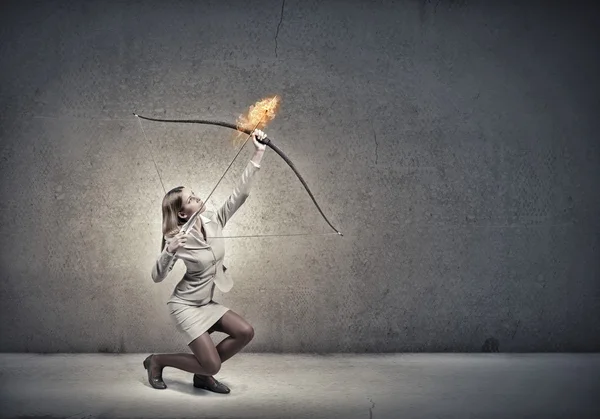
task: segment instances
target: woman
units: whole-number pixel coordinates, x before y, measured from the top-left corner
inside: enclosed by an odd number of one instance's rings
[[[162,202],[163,232],[162,251],[152,270],[152,279],[157,283],[164,280],[173,267],[177,259],[182,259],[186,266],[186,273],[176,286],[167,303],[178,330],[183,333],[193,354],[178,353],[174,354],[153,354],[146,358],[143,364],[148,373],[149,384],[154,388],[163,390],[167,387],[162,379],[162,370],[167,366],[194,373],[194,386],[220,393],[230,393],[229,389],[213,377],[220,370],[222,362],[232,357],[252,340],[254,333],[253,327],[237,314],[212,299],[215,285],[223,292],[229,292],[233,283],[225,273],[226,269],[223,265],[224,241],[220,237],[227,222],[245,201],[249,194],[253,177],[259,168],[266,146],[256,140],[267,138],[261,130],[255,130],[252,134],[255,150],[253,157],[244,170],[241,180],[227,200],[215,213],[205,211],[205,204],[195,194],[193,190],[181,186],[168,191]],[[216,331],[230,335],[215,347],[209,334]]]

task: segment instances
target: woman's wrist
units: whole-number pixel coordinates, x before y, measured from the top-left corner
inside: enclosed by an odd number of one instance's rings
[[[260,160],[261,161],[264,154],[264,150],[255,150],[254,154],[251,160],[253,162],[257,164],[260,164]]]

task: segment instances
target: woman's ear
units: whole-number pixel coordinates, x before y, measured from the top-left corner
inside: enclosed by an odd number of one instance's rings
[[[185,220],[187,219],[187,215],[184,213],[180,211],[179,211],[177,215],[178,215],[178,217]]]

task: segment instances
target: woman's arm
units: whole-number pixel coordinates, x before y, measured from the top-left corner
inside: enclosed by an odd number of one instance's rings
[[[167,250],[169,243],[167,241],[163,250],[157,259],[152,269],[151,275],[154,282],[158,283],[164,280],[172,269],[174,265],[177,260],[174,253],[169,253]]]
[[[260,166],[255,160],[261,161],[259,157],[253,158],[246,167],[242,175],[241,180],[235,188],[227,200],[217,211],[217,219],[223,228],[228,221],[246,200],[248,198],[252,183],[252,178],[255,173],[260,170]]]
[[[260,163],[263,157],[266,147],[265,145],[257,141],[257,138],[262,139],[266,138],[266,134],[259,130],[255,130],[252,134],[255,148],[255,153],[243,172],[241,180],[236,187],[225,203],[217,212],[217,219],[223,228],[227,222],[245,201],[249,195],[251,187],[253,175],[260,169]]]
[[[264,154],[264,149],[260,150],[257,149],[254,154],[251,160],[253,162],[260,167],[260,161],[261,161]]]

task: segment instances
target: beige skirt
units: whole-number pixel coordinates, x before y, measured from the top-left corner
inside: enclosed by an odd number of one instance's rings
[[[191,305],[173,302],[168,302],[167,305],[169,308],[170,315],[179,331],[186,337],[187,345],[207,331],[230,309],[216,302],[211,300],[207,303],[202,305]]]

